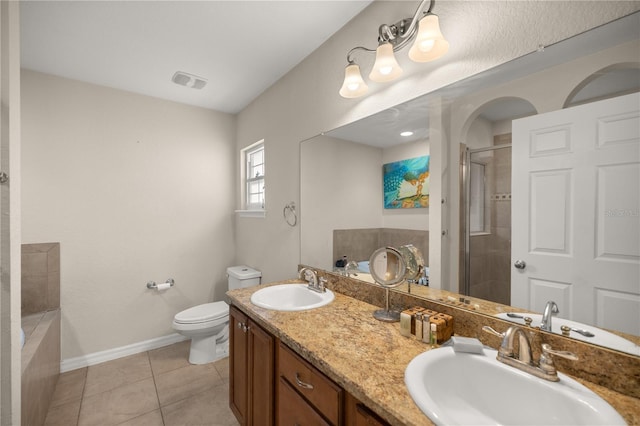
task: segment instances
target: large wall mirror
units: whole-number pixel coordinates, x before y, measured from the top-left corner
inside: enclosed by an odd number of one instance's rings
[[[552,272],[538,276],[543,267],[524,267],[514,256],[522,238],[515,229],[522,217],[537,214],[559,232],[549,237],[536,236],[541,251],[553,252],[556,260],[577,249],[575,242],[556,237],[566,231],[554,224],[568,222],[568,211],[579,209],[582,196],[572,193],[573,186],[562,193],[560,182],[572,182],[573,177],[552,172],[565,168],[563,160],[534,181],[536,190],[529,194],[529,213],[523,215],[514,210],[523,197],[521,190],[513,191],[525,175],[520,157],[525,157],[512,125],[554,112],[625,98],[636,102],[640,86],[640,12],[615,21],[411,101],[301,142],[301,263],[330,271],[343,255],[354,261],[366,260],[379,247],[412,244],[421,250],[429,266],[429,233],[441,235],[442,229],[429,229],[429,208],[384,209],[383,164],[430,155],[428,110],[432,100],[438,98],[451,125],[446,169],[458,175],[448,193],[460,198],[460,216],[449,217],[449,227],[459,227],[459,255],[441,268],[456,269],[455,282],[447,288],[466,296],[488,301],[499,311],[542,313],[546,300],[554,300],[560,307],[559,319],[571,321],[574,329],[586,324],[626,340],[622,347],[604,339],[590,340],[574,332],[569,336],[640,356],[640,282],[627,282],[640,274],[640,160],[637,107],[634,118],[611,132],[627,129],[633,135],[624,144],[625,167],[595,166],[608,172],[597,175],[590,196],[602,205],[603,193],[611,200],[606,218],[591,217],[585,224],[593,229],[603,248],[599,257],[597,246],[593,255],[616,265],[607,272],[607,282],[628,280],[615,290],[595,282],[585,289]],[[537,145],[551,152],[557,150],[555,133]],[[410,292],[420,295],[420,286],[413,285]],[[536,252],[530,241],[527,252]],[[528,282],[517,284],[525,275]],[[408,291],[404,286],[392,291]],[[497,314],[493,308],[486,314]]]

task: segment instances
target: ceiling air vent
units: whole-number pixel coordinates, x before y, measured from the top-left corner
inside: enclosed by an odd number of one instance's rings
[[[207,81],[206,79],[184,72],[178,71],[173,75],[172,80],[176,84],[188,87],[195,89],[202,89],[206,85]]]

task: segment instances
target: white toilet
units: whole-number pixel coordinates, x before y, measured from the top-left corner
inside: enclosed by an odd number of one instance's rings
[[[175,315],[173,322],[173,328],[179,333],[191,338],[191,344],[189,358],[190,364],[205,364],[224,357],[228,355],[228,342],[229,306],[223,300],[199,305],[182,311]],[[227,268],[228,280],[228,290],[260,285],[261,272],[245,266],[234,266]]]

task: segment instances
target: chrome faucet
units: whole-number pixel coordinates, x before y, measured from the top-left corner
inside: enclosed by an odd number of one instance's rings
[[[542,353],[537,364],[533,361],[530,341],[525,330],[525,329],[515,325],[509,327],[506,332],[500,333],[488,326],[483,326],[483,331],[487,332],[503,339],[497,355],[496,359],[503,363],[521,370],[543,379],[551,381],[558,381],[557,371],[552,359],[552,355],[566,358],[572,360],[578,360],[577,356],[570,352],[553,350],[549,344],[542,344]],[[517,358],[514,353],[514,340],[517,335],[519,344]]]
[[[551,332],[552,330],[552,316],[559,313],[559,309],[557,305],[554,301],[548,301],[545,306],[541,322],[540,329]]]
[[[356,261],[352,260],[347,262],[347,263],[344,267],[344,272],[345,276],[349,277],[351,273],[352,270],[354,275],[355,275],[358,270],[358,264]]]
[[[308,289],[321,293],[326,292],[325,283],[328,281],[324,278],[318,278],[316,271],[308,267],[304,267],[300,269],[298,275],[298,279],[308,282]]]

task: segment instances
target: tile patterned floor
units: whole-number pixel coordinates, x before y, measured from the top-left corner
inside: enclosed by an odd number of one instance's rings
[[[189,340],[169,346],[61,374],[45,422],[45,426],[102,426],[115,425],[138,426],[229,426],[238,424],[228,405],[228,358],[207,365],[192,365],[188,363]]]

